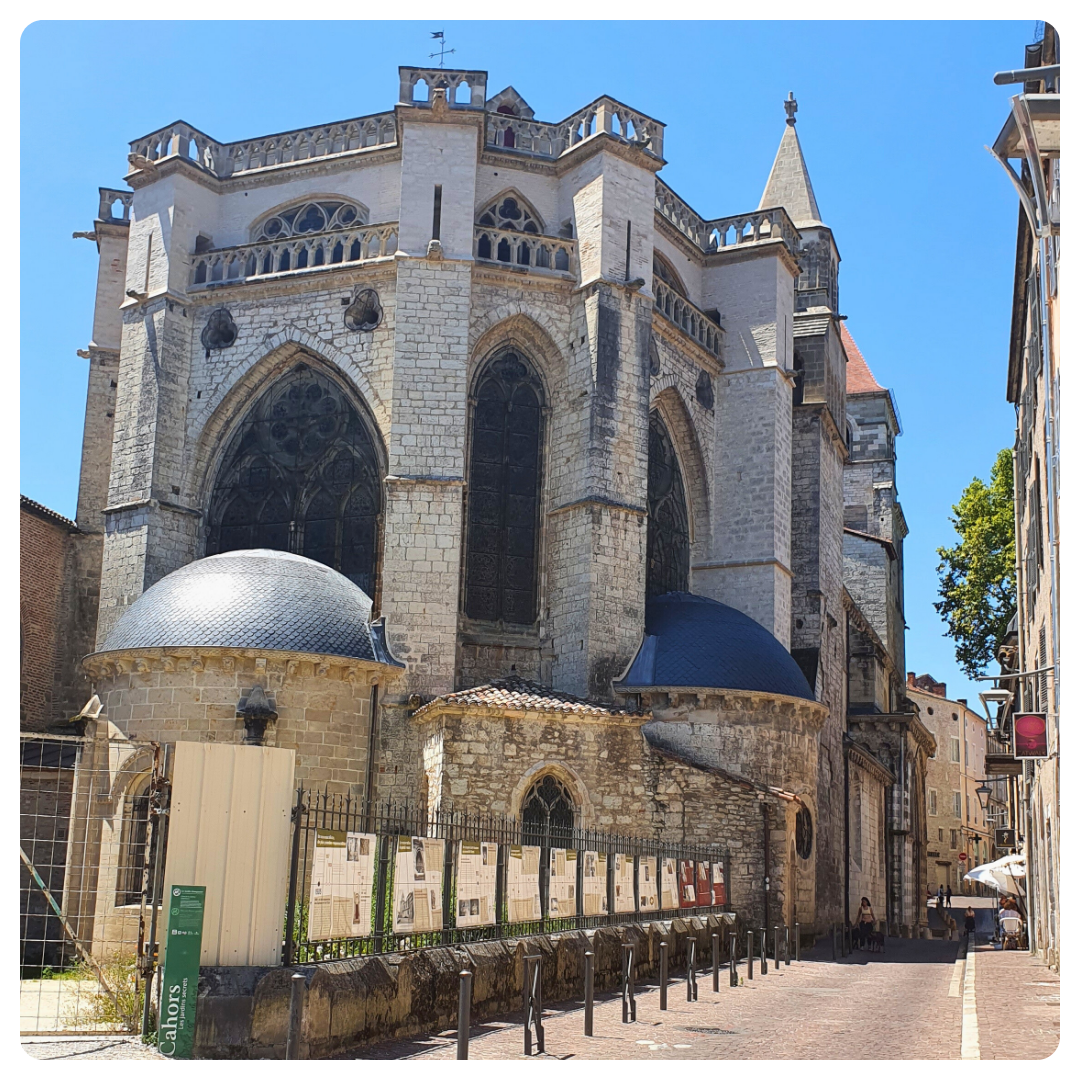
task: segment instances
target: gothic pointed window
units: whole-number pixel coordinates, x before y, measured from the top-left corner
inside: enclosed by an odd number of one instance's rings
[[[318,200],[299,203],[291,207],[275,212],[261,221],[252,229],[251,238],[253,242],[284,239],[290,237],[349,228],[367,223],[368,209],[358,203],[340,200]]]
[[[647,567],[646,596],[650,597],[673,591],[689,591],[689,558],[690,542],[687,505],[681,472],[672,441],[659,413],[653,412],[649,419]]]
[[[467,618],[522,627],[534,624],[537,618],[538,558],[543,399],[541,383],[532,366],[516,351],[503,352],[485,366],[475,387],[469,460],[464,609]]]
[[[679,275],[670,262],[659,253],[654,251],[653,260],[653,274],[685,299],[687,295],[685,287]]]
[[[543,232],[543,226],[538,214],[521,198],[511,195],[504,195],[493,201],[482,211],[478,218],[478,224],[501,229],[539,234]]]
[[[268,388],[255,402],[227,445],[210,503],[207,556],[236,549],[263,548],[292,551],[335,568],[373,597],[376,578],[377,532],[382,506],[382,469],[371,430],[337,384],[302,362]]]
[[[575,824],[576,810],[574,802],[567,788],[553,775],[549,773],[535,780],[522,804],[522,824],[526,842],[539,842],[539,837],[550,836],[551,830],[572,830]]]

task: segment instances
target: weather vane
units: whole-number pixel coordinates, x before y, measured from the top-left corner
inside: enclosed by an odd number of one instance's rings
[[[429,58],[439,57],[441,69],[445,66],[445,56],[455,53],[456,49],[446,49],[444,34],[445,31],[431,32],[431,37],[440,41],[440,51],[429,53]]]

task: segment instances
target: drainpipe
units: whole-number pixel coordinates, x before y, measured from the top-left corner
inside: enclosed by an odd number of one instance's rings
[[[842,737],[842,747],[844,762],[844,806],[845,810],[844,833],[844,913],[845,923],[850,922],[850,807],[849,784],[849,757],[848,748],[851,738],[846,732]]]
[[[899,885],[898,899],[899,913],[899,926],[904,925],[904,888],[905,876],[904,872],[905,850],[907,832],[902,828],[906,824],[904,814],[904,798],[906,791],[906,736],[907,732],[906,728],[901,732],[899,762],[899,779],[900,791],[899,816],[901,828],[900,855],[898,867]]]
[[[374,797],[373,789],[376,754],[377,719],[379,688],[377,683],[372,683],[369,706],[370,711],[368,745],[368,759],[365,786],[365,827],[371,831],[373,821]]]
[[[770,863],[769,851],[770,839],[770,833],[767,803],[763,800],[761,804],[763,823],[764,859],[763,901],[764,913],[764,921],[762,925],[768,928],[769,922]]]

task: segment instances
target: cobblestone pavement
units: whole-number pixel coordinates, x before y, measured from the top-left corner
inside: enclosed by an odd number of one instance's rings
[[[144,1045],[138,1036],[74,1036],[70,1037],[45,1037],[25,1038],[21,1040],[21,1048],[30,1057],[41,1060],[62,1060],[76,1062],[102,1060],[149,1060],[165,1061],[154,1048]]]
[[[1027,951],[1004,951],[981,945],[976,951],[976,1001],[979,1027],[980,1057],[984,1059],[1043,1059],[1057,1050],[1060,1032],[1060,977]]]
[[[699,1001],[687,1003],[684,980],[673,979],[668,990],[668,1011],[659,1011],[659,989],[654,986],[638,988],[636,1024],[621,1024],[621,998],[606,994],[596,1002],[593,1039],[582,1035],[583,1011],[581,1005],[544,1010],[547,1058],[605,1059],[679,1058],[700,1059],[959,1059],[961,1043],[961,998],[949,996],[958,944],[937,940],[890,939],[884,954],[856,952],[834,963],[828,959],[828,947],[820,945],[799,964],[779,967],[731,989],[724,970],[719,994],[711,990],[711,971],[698,975]],[[523,1035],[520,1015],[472,1026],[470,1059],[511,1059],[522,1057]],[[441,1060],[455,1057],[456,1031],[360,1049],[347,1056],[377,1059],[410,1058]]]

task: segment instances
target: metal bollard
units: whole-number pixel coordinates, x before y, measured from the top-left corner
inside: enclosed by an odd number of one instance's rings
[[[719,988],[719,934],[712,934],[712,970],[713,992],[718,992]]]
[[[667,992],[668,970],[667,943],[665,940],[660,943],[660,1002],[659,1007],[661,1011],[667,1010]]]
[[[764,927],[760,929],[760,962],[761,966],[760,971],[761,975],[767,975],[768,971],[767,948],[767,932]]]
[[[754,976],[754,932],[750,929],[747,933],[747,973],[746,978],[751,981]]]
[[[469,1040],[471,1017],[472,971],[464,970],[459,973],[459,995],[457,1041],[457,1060],[467,1060],[469,1055]]]
[[[737,960],[737,934],[732,931],[729,935],[729,987],[738,987]]]
[[[832,961],[837,961],[837,928],[834,922],[831,926],[831,941]]]
[[[785,966],[790,966],[791,961],[790,948],[791,950],[790,931],[790,927],[785,924],[784,933],[784,960]]]
[[[773,947],[774,971],[779,969],[780,965],[779,934],[779,926],[774,925],[773,932]]]
[[[797,921],[795,924],[795,959],[797,963],[801,962],[800,957],[800,925]]]
[[[525,1012],[524,1043],[524,1052],[526,1056],[532,1056],[533,1028],[535,1028],[537,1053],[544,1054],[544,1031],[542,1021],[542,955],[524,956],[524,985],[523,989]]]
[[[622,944],[622,1023],[636,1022],[636,1006],[634,973],[635,965],[635,947],[631,944]]]
[[[301,1029],[306,979],[302,973],[294,972],[291,978],[290,989],[289,1023],[287,1035],[286,1050],[286,1059],[295,1060],[299,1058],[299,1054],[301,1038]]]
[[[584,955],[585,961],[585,1002],[584,1035],[589,1037],[593,1035],[594,980],[594,953],[587,950]]]
[[[696,975],[696,940],[688,936],[687,943],[687,971],[686,975],[687,991],[687,1002],[698,1000],[698,991]]]

